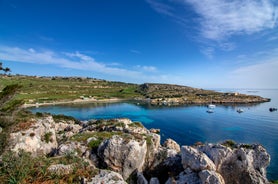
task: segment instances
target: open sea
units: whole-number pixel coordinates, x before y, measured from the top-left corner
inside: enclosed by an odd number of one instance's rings
[[[215,143],[230,139],[242,143],[259,143],[263,145],[271,156],[271,163],[267,170],[268,180],[278,180],[278,111],[270,112],[268,108],[273,107],[278,108],[278,89],[263,89],[250,90],[244,89],[230,90],[226,89],[224,90],[216,90],[222,92],[235,91],[246,94],[255,95],[271,98],[271,102],[247,105],[217,105],[213,113],[206,113],[207,107],[204,105],[189,105],[174,107],[163,106],[161,107],[156,107],[146,104],[134,102],[104,103],[95,103],[91,104],[44,106],[36,108],[29,108],[33,112],[48,112],[54,114],[63,114],[75,117],[80,120],[117,118],[129,118],[133,121],[138,121],[143,123],[146,128],[157,128],[161,129],[161,136],[162,142],[170,137],[182,145],[191,145],[199,141]],[[239,107],[245,111],[240,114],[236,111]]]

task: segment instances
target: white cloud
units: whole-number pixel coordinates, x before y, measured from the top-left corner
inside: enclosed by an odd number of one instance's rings
[[[43,51],[36,51],[34,48],[24,49],[18,47],[14,47],[0,46],[0,59],[3,60],[22,62],[28,63],[41,64],[50,64],[58,66],[64,68],[76,69],[81,70],[92,71],[105,74],[120,76],[134,77],[138,77],[143,73],[136,71],[128,70],[123,68],[111,67],[99,62],[96,62],[95,59],[89,56],[82,54],[78,52],[70,53],[58,53],[51,51],[47,50]]]
[[[244,0],[246,1],[238,0],[186,0],[182,2],[186,2],[192,5],[194,9],[200,17],[199,21],[201,25],[201,35],[205,38],[218,41],[226,38],[232,35],[246,34],[250,34],[261,31],[267,29],[274,28],[277,24],[278,11],[278,7],[274,4],[272,0]]]
[[[142,70],[148,72],[156,72],[157,70],[157,68],[153,66],[146,66],[136,65],[136,68],[140,70]]]

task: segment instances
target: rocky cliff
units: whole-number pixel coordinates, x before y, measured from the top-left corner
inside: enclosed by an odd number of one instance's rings
[[[8,150],[21,154],[22,150],[26,152],[31,152],[33,158],[37,158],[50,159],[45,163],[40,160],[33,166],[45,167],[44,174],[56,178],[55,182],[60,182],[66,178],[68,178],[65,183],[86,183],[90,184],[115,183],[122,184],[126,183],[153,184],[165,183],[170,184],[232,184],[236,183],[253,184],[258,184],[269,183],[266,177],[266,168],[270,162],[270,157],[266,150],[260,145],[231,144],[229,141],[221,144],[200,144],[193,146],[180,146],[174,140],[168,139],[161,146],[160,141],[160,135],[152,132],[159,132],[147,130],[141,123],[133,122],[128,119],[96,120],[77,122],[66,120],[55,120],[49,115],[45,115],[44,117],[34,118],[31,124],[23,130],[17,131],[10,134]],[[39,181],[36,181],[27,175],[23,177],[22,181],[29,183],[44,182],[43,179],[51,181],[51,177],[41,176]],[[3,156],[0,166],[1,171],[8,169],[6,161],[7,156]],[[65,161],[70,159],[70,163]]]

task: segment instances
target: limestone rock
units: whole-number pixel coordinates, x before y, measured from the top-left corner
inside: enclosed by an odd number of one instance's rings
[[[145,140],[142,140],[139,142],[135,140],[125,140],[122,138],[118,136],[114,136],[110,139],[106,140],[102,142],[98,149],[98,155],[106,166],[112,170],[118,172],[122,175],[124,179],[127,179],[130,175],[132,173],[136,170],[140,171],[139,172],[143,170],[143,168],[147,151],[147,145]]]
[[[175,142],[174,140],[170,139],[166,139],[166,140],[163,145],[164,147],[175,150],[176,152],[180,152],[180,145]]]
[[[12,133],[11,132],[9,141],[11,150],[17,152],[21,149],[28,152],[31,152],[33,156],[39,155],[43,154],[44,155],[49,153],[56,149],[58,145],[56,138],[55,125],[55,123],[51,115],[47,117],[41,119],[37,119],[35,124],[32,124],[30,128],[26,130],[23,130],[19,132]]]
[[[226,183],[235,183],[239,181],[243,182],[241,183],[260,184],[269,183],[266,177],[266,167],[270,162],[270,157],[269,155],[263,147],[259,145],[255,145],[254,148],[255,149],[238,148],[234,150],[233,149],[233,153],[230,157],[226,158],[219,169],[219,172],[223,177]]]
[[[63,156],[61,155],[73,154],[77,155],[78,153],[83,154],[87,151],[87,147],[83,145],[79,142],[68,142],[61,144],[58,148],[58,155]]]
[[[93,177],[90,182],[87,182],[87,184],[127,184],[124,180],[122,176],[119,174],[115,172],[106,170],[101,170],[99,174]]]
[[[182,162],[184,169],[188,168],[188,167],[194,171],[199,172],[197,171],[206,170],[216,170],[214,163],[203,153],[192,147],[188,146],[182,146],[181,150],[182,158]]]
[[[188,184],[186,183],[191,184],[201,184],[201,181],[196,172],[193,172],[189,169],[186,170],[182,172],[176,177],[175,178],[171,177],[167,180],[165,184]]]
[[[160,140],[160,135],[154,133],[151,133],[147,134],[147,149],[148,149],[146,157],[146,162],[145,166],[148,168],[153,168],[157,166],[159,164],[165,159],[167,158],[167,154],[166,156],[165,151],[166,153],[165,149],[161,149]]]
[[[158,133],[160,133],[160,129],[151,128],[149,131],[152,133],[160,134]]]
[[[206,184],[225,184],[225,182],[221,175],[218,173],[214,171],[204,170],[203,170],[199,172],[198,175],[200,177],[201,181],[201,183]]]
[[[55,131],[57,132],[57,136],[58,136],[60,140],[61,138],[62,140],[63,136],[67,137],[67,138],[72,136],[77,133],[81,130],[82,126],[78,125],[79,124],[74,124],[74,121],[68,121],[70,122],[61,121],[63,122],[59,122],[55,124]]]
[[[69,174],[73,172],[73,165],[72,165],[56,164],[54,165],[52,165],[47,168],[47,169],[50,173],[60,175],[60,176]]]
[[[197,148],[199,151],[205,153],[214,163],[217,169],[221,166],[223,162],[226,158],[231,156],[232,155],[232,151],[231,148],[224,146],[220,144],[204,144],[206,145],[198,146]]]

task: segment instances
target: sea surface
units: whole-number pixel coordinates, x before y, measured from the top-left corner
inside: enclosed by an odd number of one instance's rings
[[[240,143],[258,143],[263,145],[271,156],[271,163],[267,170],[268,180],[278,180],[278,111],[272,112],[268,111],[270,107],[278,107],[278,89],[258,89],[254,90],[242,89],[217,89],[217,91],[227,92],[234,91],[246,94],[255,95],[271,98],[271,102],[248,105],[237,105],[233,104],[227,105],[217,105],[213,113],[206,113],[207,107],[204,105],[189,105],[174,107],[163,106],[161,107],[155,107],[148,104],[133,102],[107,103],[99,103],[76,105],[63,105],[39,107],[30,109],[33,113],[40,112],[47,112],[55,114],[63,114],[75,117],[80,120],[118,118],[129,118],[133,121],[138,121],[143,123],[146,128],[157,128],[161,129],[161,136],[162,142],[170,137],[182,145],[191,145],[200,141],[206,143],[206,142],[217,143],[229,139],[233,140]],[[239,107],[245,111],[240,114],[236,111]]]

